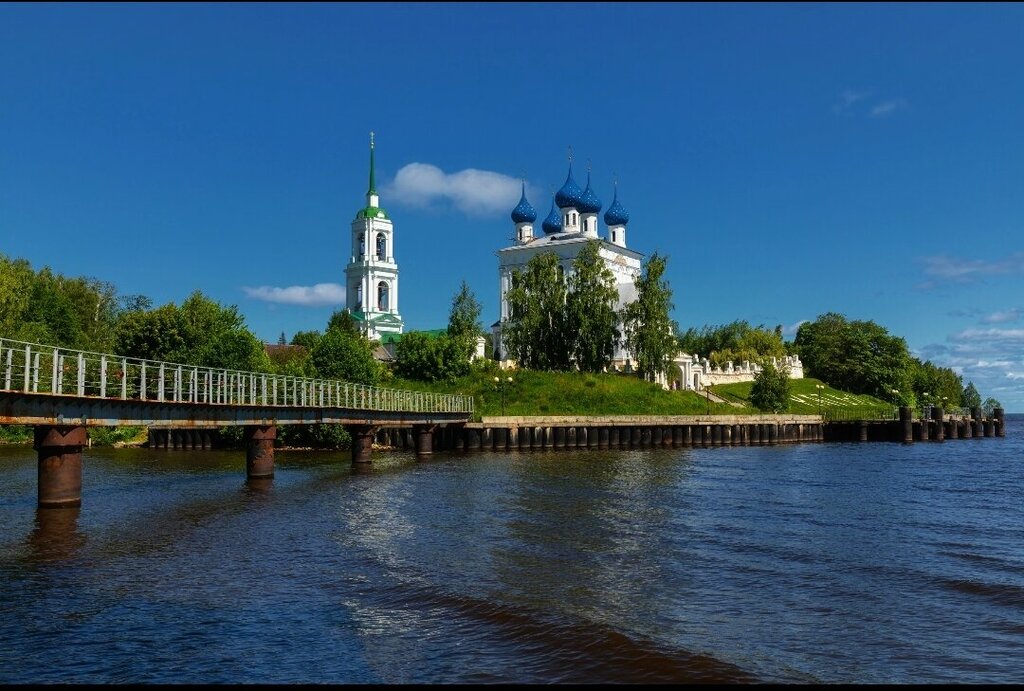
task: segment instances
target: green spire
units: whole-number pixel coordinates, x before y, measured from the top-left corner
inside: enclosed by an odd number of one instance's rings
[[[375,185],[374,158],[374,134],[371,130],[370,137],[370,157],[369,180],[369,184],[368,195],[376,194]]]

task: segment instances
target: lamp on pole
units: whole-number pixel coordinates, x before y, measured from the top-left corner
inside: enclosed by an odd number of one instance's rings
[[[705,385],[704,388],[706,396],[706,404],[707,408],[706,411],[709,416],[710,414],[710,390],[709,385]]]
[[[817,389],[818,407],[819,417],[822,412],[821,397],[822,391],[825,387],[821,384],[815,384],[815,388]]]
[[[511,384],[513,380],[511,377],[506,377],[505,379],[495,376],[494,380],[496,387],[501,391],[501,415],[505,416],[505,388],[507,384]]]

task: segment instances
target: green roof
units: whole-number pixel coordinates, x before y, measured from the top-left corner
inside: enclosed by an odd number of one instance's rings
[[[435,329],[431,330],[424,330],[410,331],[405,333],[421,333],[432,339],[447,334],[447,329]],[[382,334],[380,341],[383,344],[389,344],[399,342],[404,334]]]
[[[377,324],[402,324],[401,319],[389,313],[384,313],[368,318],[366,313],[362,311],[355,312],[349,312],[353,320],[361,322],[371,322]]]
[[[369,218],[377,218],[386,219],[388,218],[386,213],[382,208],[376,207],[367,207],[357,212],[356,219]]]

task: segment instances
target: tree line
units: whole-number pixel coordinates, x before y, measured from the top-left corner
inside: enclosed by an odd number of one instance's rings
[[[966,407],[981,407],[989,411],[1001,405],[994,397],[983,401],[973,382],[964,383],[962,377],[953,370],[912,356],[904,338],[893,335],[881,325],[869,320],[850,320],[838,313],[829,312],[800,325],[793,341],[784,341],[781,325],[770,328],[741,321],[698,329],[690,328],[678,335],[679,346],[684,352],[702,354],[716,366],[728,361],[740,362],[748,360],[766,367],[773,357],[795,354],[801,358],[806,375],[819,379],[834,388],[856,394],[866,394],[894,404],[916,407],[938,404],[947,408]],[[765,388],[779,391],[778,372],[766,372]]]
[[[617,310],[618,294],[612,273],[600,258],[600,242],[590,241],[580,250],[567,277],[554,253],[539,253],[520,271],[514,272],[508,299],[510,315],[504,326],[505,347],[521,367],[545,371],[605,372],[621,341],[635,362],[638,375],[649,380],[666,371],[679,351],[706,355],[713,364],[747,360],[766,366],[773,357],[798,353],[807,374],[843,391],[871,395],[898,405],[995,408],[1000,402],[982,398],[976,387],[951,369],[912,356],[904,340],[872,321],[852,320],[832,311],[801,325],[791,343],[783,339],[781,326],[770,328],[739,321],[680,332],[671,318],[672,292],[664,277],[667,259],[655,253],[645,262],[636,281],[637,299]],[[289,341],[293,348],[269,349],[247,327],[236,305],[224,306],[196,290],[179,305],[171,302],[156,308],[145,295],[119,296],[114,284],[90,277],[66,277],[46,267],[35,271],[25,259],[11,259],[0,253],[0,334],[13,339],[144,358],[231,369],[339,379],[368,384],[382,383],[393,371],[373,357],[374,345],[361,333],[347,310],[333,313],[322,331],[300,331]],[[464,281],[451,303],[448,327],[441,335],[406,332],[397,344],[394,374],[408,379],[452,381],[468,373],[477,338],[484,333],[479,322],[481,306]]]

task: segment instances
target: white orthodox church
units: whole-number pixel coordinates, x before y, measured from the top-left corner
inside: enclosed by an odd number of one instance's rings
[[[573,261],[588,241],[597,240],[601,243],[599,254],[605,264],[613,273],[619,295],[617,310],[636,299],[635,281],[641,275],[643,254],[627,247],[625,230],[630,217],[617,198],[617,184],[611,205],[604,215],[606,231],[603,237],[599,232],[598,215],[603,205],[592,188],[589,170],[585,189],[581,189],[573,178],[571,158],[568,175],[560,190],[554,195],[550,212],[541,225],[541,233],[535,233],[536,212],[526,198],[524,182],[521,199],[511,213],[514,229],[513,244],[497,251],[499,275],[500,319],[492,325],[493,344],[497,360],[509,365],[509,358],[501,338],[502,327],[509,317],[509,307],[506,295],[511,287],[512,273],[523,270],[530,259],[543,251],[557,254],[565,276],[571,275]],[[630,363],[623,339],[616,346],[612,366],[620,369],[629,367]]]
[[[346,270],[346,304],[353,318],[363,333],[371,340],[378,340],[386,334],[402,334],[403,322],[398,310],[398,268],[394,254],[394,228],[384,209],[379,207],[379,197],[375,188],[374,153],[374,140],[371,132],[370,141],[369,187],[366,196],[366,206],[358,211],[351,225],[351,255]]]
[[[536,212],[526,198],[524,182],[520,201],[510,214],[514,227],[513,244],[497,251],[499,276],[500,319],[492,325],[492,340],[497,359],[506,367],[512,364],[501,337],[503,324],[510,318],[507,294],[511,287],[513,272],[523,270],[530,259],[542,252],[551,252],[557,255],[565,276],[570,276],[573,261],[589,240],[600,240],[599,256],[614,275],[619,296],[616,311],[637,299],[635,282],[641,274],[643,254],[626,246],[626,233],[629,215],[618,199],[616,184],[612,203],[603,216],[606,228],[604,235],[599,232],[598,214],[603,206],[592,188],[589,171],[585,190],[581,190],[573,178],[571,160],[568,175],[561,189],[554,195],[550,212],[541,225],[542,233],[535,233]],[[663,387],[701,391],[707,386],[753,380],[762,367],[749,361],[735,366],[731,361],[718,367],[696,354],[679,353],[674,357],[670,371],[656,378]],[[620,370],[630,370],[633,364],[622,336],[616,347],[611,366]],[[803,365],[794,354],[773,362],[794,379],[803,377]]]

